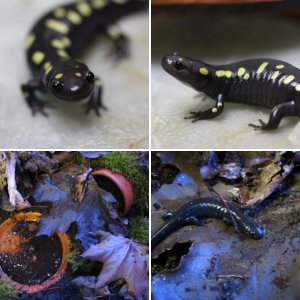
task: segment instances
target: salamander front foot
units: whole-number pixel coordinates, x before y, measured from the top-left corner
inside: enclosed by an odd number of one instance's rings
[[[85,113],[87,114],[92,110],[94,110],[97,116],[99,117],[101,116],[100,111],[100,109],[107,110],[107,108],[103,105],[102,100],[102,88],[100,85],[96,85],[88,103],[85,106],[86,110]]]
[[[40,113],[48,118],[48,114],[45,112],[45,108],[53,108],[55,107],[51,105],[42,101],[37,98],[34,92],[39,89],[39,84],[34,81],[32,81],[27,84],[22,84],[21,89],[26,102],[30,108],[34,117],[37,113]]]

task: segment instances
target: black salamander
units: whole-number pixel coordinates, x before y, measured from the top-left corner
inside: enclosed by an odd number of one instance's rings
[[[167,214],[168,220],[152,237],[151,242],[151,248],[153,249],[169,235],[183,226],[192,225],[203,226],[205,223],[204,219],[209,218],[214,218],[221,219],[226,223],[232,225],[237,225],[239,231],[254,239],[262,239],[265,230],[252,219],[244,214],[234,205],[228,202],[227,204],[229,211],[222,201],[212,198],[202,198],[187,203],[180,208],[173,214]]]
[[[22,85],[22,91],[25,99],[32,110],[33,114],[39,112],[46,115],[44,110],[46,103],[40,100],[36,92],[40,92],[52,95],[57,98],[71,103],[87,101],[86,106],[86,111],[94,110],[100,116],[100,110],[105,108],[102,103],[102,88],[101,81],[94,76],[94,75],[84,63],[76,59],[81,51],[85,48],[86,44],[95,32],[107,32],[108,36],[113,40],[114,45],[113,54],[120,58],[128,54],[128,41],[125,35],[120,32],[117,27],[113,25],[116,20],[129,13],[145,8],[147,4],[146,0],[84,0],[56,8],[45,15],[37,22],[26,39],[25,45],[28,63],[33,74],[34,78],[27,83]]]
[[[272,109],[268,122],[266,123],[259,119],[260,125],[248,124],[256,130],[269,130],[276,129],[283,117],[290,116],[296,116],[300,117],[300,70],[292,65],[278,60],[270,59],[255,59],[242,61],[226,65],[210,65],[194,58],[187,57],[174,53],[174,54],[163,57],[161,63],[165,71],[177,79],[198,91],[203,92],[215,100],[215,105],[210,109],[204,111],[192,112],[185,119],[193,119],[193,123],[199,120],[210,119],[214,118],[221,114],[224,108],[224,102],[229,102],[244,103],[266,107]]]

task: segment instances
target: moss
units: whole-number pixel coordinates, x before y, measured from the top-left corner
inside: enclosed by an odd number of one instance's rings
[[[149,203],[148,197],[149,183],[148,172],[144,172],[144,169],[138,165],[137,160],[139,156],[136,152],[119,152],[113,152],[108,155],[104,156],[97,159],[91,159],[90,164],[92,168],[106,167],[117,173],[121,174],[133,183],[134,191],[134,203],[133,205],[139,209],[142,215],[148,215]]]
[[[7,183],[6,168],[6,160],[2,158],[0,161],[0,190],[3,190]]]
[[[10,285],[5,281],[2,279],[0,279],[0,299],[13,300],[21,299],[19,297],[19,293],[15,287],[11,285]]]
[[[82,258],[81,255],[84,251],[84,249],[79,241],[76,241],[72,243],[71,250],[68,254],[67,256],[67,260],[73,274],[74,273],[84,273],[89,274],[93,272],[97,267],[98,269],[99,263],[95,262],[88,259]]]
[[[80,166],[86,162],[86,160],[79,152],[77,153],[76,154],[73,159],[73,161],[76,165]]]
[[[129,231],[128,233],[130,238],[137,242],[145,245],[149,243],[149,225],[147,221],[142,217],[137,217],[129,220]]]

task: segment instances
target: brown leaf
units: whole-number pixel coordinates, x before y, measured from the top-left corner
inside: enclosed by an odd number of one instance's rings
[[[92,284],[91,280],[88,280],[86,286],[82,277],[77,278],[74,282],[82,287],[95,289],[99,295],[103,294],[103,289],[111,282],[121,278],[126,280],[128,287],[128,292],[134,294],[137,299],[148,299],[148,255],[144,249],[145,247],[138,244],[129,239],[119,236],[115,236],[105,231],[99,230],[95,234],[102,237],[102,240],[99,244],[93,245],[81,256],[83,257],[92,260],[98,261],[103,263],[103,267],[94,285]]]

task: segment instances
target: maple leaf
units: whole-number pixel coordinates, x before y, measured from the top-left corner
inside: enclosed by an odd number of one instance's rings
[[[85,277],[79,277],[74,280],[74,283],[82,288],[94,289],[98,295],[108,294],[107,286],[109,283],[118,279],[126,279],[128,292],[133,294],[138,299],[148,299],[148,255],[146,252],[145,247],[138,244],[129,239],[119,236],[115,236],[105,231],[99,230],[94,235],[102,237],[102,241],[96,245],[92,245],[89,249],[82,254],[82,257],[92,260],[102,262],[103,266],[101,271],[96,280],[92,280],[91,276]]]
[[[116,222],[110,216],[106,206],[105,201],[110,202],[115,200],[112,195],[99,188],[97,184],[92,177],[88,179],[83,193],[78,200],[74,194],[74,188],[76,184],[77,176],[71,176],[65,173],[58,173],[50,175],[43,175],[41,179],[36,184],[32,194],[35,203],[51,203],[51,207],[49,215],[42,217],[37,235],[46,235],[50,236],[58,231],[65,232],[68,230],[72,222],[77,222],[78,230],[75,238],[81,241],[82,246],[86,249],[92,244],[94,244],[98,241],[89,233],[99,229],[104,229],[105,223],[112,223]]]

